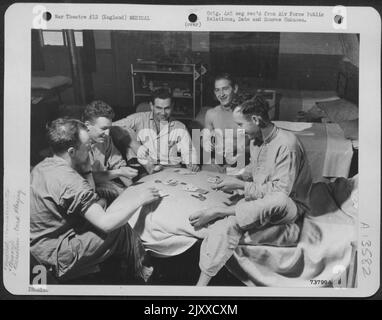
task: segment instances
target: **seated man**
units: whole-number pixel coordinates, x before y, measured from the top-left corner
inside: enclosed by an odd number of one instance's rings
[[[224,266],[239,244],[241,238],[245,232],[250,231],[252,244],[269,244],[281,246],[291,246],[296,244],[299,238],[301,218],[308,210],[308,196],[311,184],[310,169],[302,145],[294,134],[276,127],[268,118],[268,103],[261,96],[256,96],[252,99],[234,108],[233,117],[239,128],[243,128],[251,140],[251,163],[247,166],[242,178],[228,177],[216,185],[216,189],[220,189],[224,191],[243,190],[245,197],[234,206],[217,207],[197,212],[190,217],[190,223],[196,228],[200,228],[217,219],[208,229],[208,234],[201,246],[200,262],[201,274],[197,285],[207,285],[212,277]]]
[[[193,145],[189,134],[184,124],[171,118],[172,108],[171,96],[167,88],[161,88],[154,91],[152,95],[150,104],[151,112],[142,112],[133,114],[125,118],[115,122],[113,125],[119,126],[126,130],[134,130],[139,145],[134,144],[137,149],[136,153],[139,162],[144,165],[149,173],[160,170],[162,166],[178,166],[182,163],[193,171],[199,171],[198,158],[196,151]],[[177,156],[180,151],[181,157]]]
[[[134,276],[147,279],[149,268],[144,266],[145,252],[140,240],[135,234],[127,222],[133,213],[140,207],[157,199],[159,193],[154,189],[147,189],[124,206],[104,212],[105,200],[100,198],[94,191],[88,181],[83,176],[89,173],[90,166],[89,155],[91,144],[86,126],[78,120],[66,119],[57,119],[50,125],[47,135],[48,141],[54,155],[45,159],[36,166],[31,173],[30,220],[30,245],[31,253],[43,264],[54,271],[57,277],[64,280],[73,279],[91,272],[97,266],[115,258],[121,262],[122,279],[126,281]]]
[[[86,106],[82,117],[85,124],[87,126],[89,135],[91,140],[90,159],[92,166],[92,171],[96,187],[97,193],[109,201],[113,200],[123,191],[124,187],[128,187],[132,184],[132,180],[137,174],[137,170],[129,167],[118,150],[114,145],[112,140],[109,134],[112,121],[114,117],[114,113],[111,107],[102,101],[94,101]]]
[[[210,145],[203,144],[205,150],[209,152],[215,144],[215,146],[215,158],[213,163],[217,164],[219,172],[224,172],[227,165],[231,165],[235,163],[237,159],[235,158],[233,153],[236,151],[237,141],[237,124],[234,122],[232,113],[234,108],[239,104],[239,98],[237,95],[238,89],[238,85],[231,75],[227,73],[223,73],[216,76],[214,80],[214,93],[220,104],[213,108],[208,110],[205,116],[205,126],[210,132],[210,133],[215,135],[215,143]],[[228,150],[225,147],[230,144],[233,146]],[[232,134],[228,133],[226,129],[231,130]],[[243,150],[241,150],[244,154],[245,150],[243,145]]]

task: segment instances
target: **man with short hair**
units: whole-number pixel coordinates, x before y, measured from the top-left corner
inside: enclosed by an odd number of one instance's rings
[[[133,130],[139,143],[136,151],[137,157],[139,162],[144,165],[149,173],[159,170],[164,166],[178,166],[183,163],[186,167],[193,171],[200,171],[198,157],[196,151],[193,145],[189,134],[184,124],[171,118],[172,109],[172,98],[168,88],[159,88],[153,92],[150,103],[151,111],[136,113],[113,123],[113,125],[121,127],[126,130]],[[180,156],[177,155],[180,151]]]
[[[141,278],[147,279],[149,269],[144,266],[146,255],[140,240],[128,224],[128,220],[139,207],[158,199],[158,190],[148,189],[133,199],[122,208],[115,208],[105,212],[105,200],[100,198],[94,191],[88,180],[84,178],[90,171],[89,151],[91,147],[91,141],[85,125],[78,120],[68,119],[57,119],[50,125],[47,135],[49,145],[54,155],[45,159],[33,168],[31,175],[30,220],[30,250],[37,260],[52,270],[58,278],[65,280],[76,278],[94,271],[95,267],[107,262],[111,258],[118,258],[121,263],[122,278],[125,282],[134,275]]]
[[[215,207],[197,212],[190,217],[190,223],[196,228],[201,228],[216,220],[209,228],[208,234],[201,247],[200,261],[201,275],[197,285],[207,285],[212,277],[223,267],[238,246],[241,238],[247,231],[253,244],[268,244],[280,246],[295,246],[299,238],[301,221],[305,213],[309,210],[308,197],[311,184],[310,168],[303,148],[300,142],[293,133],[276,127],[269,119],[268,112],[268,104],[262,96],[256,96],[236,107],[233,113],[233,118],[238,127],[244,130],[251,140],[251,161],[240,179],[235,177],[227,177],[214,188],[228,192],[236,190],[243,190],[246,197],[233,206],[223,207]]]
[[[239,88],[237,83],[231,75],[227,73],[223,73],[215,76],[214,81],[214,93],[216,97],[220,104],[217,106],[208,110],[205,117],[205,127],[210,130],[219,129],[231,128],[236,130],[237,126],[233,120],[232,114],[233,108],[235,106],[235,98]]]
[[[98,100],[92,102],[86,106],[82,117],[84,122],[87,127],[91,141],[90,156],[92,167],[92,171],[98,193],[109,200],[109,202],[116,198],[124,189],[132,184],[132,179],[139,173],[136,169],[128,167],[122,156],[114,144],[110,135],[110,130],[114,116],[114,111],[109,105],[102,101]]]
[[[229,166],[235,164],[237,160],[233,153],[236,151],[244,153],[242,155],[244,159],[245,146],[241,149],[237,150],[237,124],[234,122],[232,113],[234,108],[239,104],[239,98],[237,94],[239,88],[237,83],[233,77],[228,73],[223,73],[215,76],[214,81],[214,94],[220,104],[217,106],[208,110],[205,116],[205,128],[209,130],[209,132],[215,136],[214,141],[216,142],[209,145],[204,145],[205,151],[212,151],[212,148],[215,147],[215,164],[220,172],[224,172],[227,165]],[[224,148],[231,143],[233,146],[228,149]],[[232,136],[227,130],[232,130]]]

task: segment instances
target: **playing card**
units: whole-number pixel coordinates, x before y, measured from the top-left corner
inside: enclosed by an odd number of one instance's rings
[[[199,189],[198,188],[192,185],[189,184],[185,186],[184,189],[186,191],[191,192],[195,192]]]
[[[158,192],[160,197],[162,198],[170,195],[164,191],[161,190]]]
[[[201,201],[202,201],[206,200],[206,196],[205,198],[204,196],[200,194],[196,195],[192,194],[191,196],[192,196],[196,198]]]
[[[164,183],[165,185],[176,186],[178,183],[178,181],[174,179],[170,179],[165,182]]]
[[[201,194],[206,194],[210,191],[200,188],[199,188],[195,191]]]
[[[203,201],[206,200],[206,197],[201,194],[199,194],[199,199]]]
[[[207,180],[207,182],[217,184],[221,182],[222,180],[222,178],[218,176],[214,176],[216,177],[209,177]]]
[[[182,175],[196,175],[196,172],[187,171],[178,172]]]

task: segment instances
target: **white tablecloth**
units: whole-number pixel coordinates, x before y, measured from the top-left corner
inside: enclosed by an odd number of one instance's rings
[[[214,172],[202,171],[194,175],[184,175],[174,172],[177,169],[166,169],[166,170],[142,178],[140,181],[144,183],[129,187],[113,202],[112,206],[122,206],[137,195],[142,190],[147,188],[154,187],[169,194],[169,196],[162,198],[160,202],[139,209],[132,217],[129,222],[141,238],[146,249],[158,256],[164,257],[177,255],[182,253],[188,249],[199,239],[203,239],[206,233],[206,229],[196,230],[190,225],[188,218],[194,212],[203,208],[219,205],[228,200],[229,195],[221,191],[215,191],[211,189],[212,184],[208,183],[208,177],[223,176]],[[156,180],[166,181],[170,179],[175,179],[181,182],[190,183],[198,187],[209,191],[205,201],[201,201],[191,196],[192,193],[183,190],[184,186],[180,183],[176,186],[165,185],[162,183],[155,183]],[[179,169],[183,172],[190,172],[185,169]]]

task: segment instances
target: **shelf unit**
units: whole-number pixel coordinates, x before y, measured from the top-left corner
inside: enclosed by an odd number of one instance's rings
[[[139,62],[131,65],[131,78],[133,98],[133,103],[135,107],[142,102],[148,102],[152,92],[155,88],[162,87],[167,87],[171,89],[172,94],[172,98],[174,105],[172,114],[174,118],[189,120],[195,119],[197,113],[202,105],[203,76],[205,69],[202,65],[190,64],[163,64],[151,62]]]

